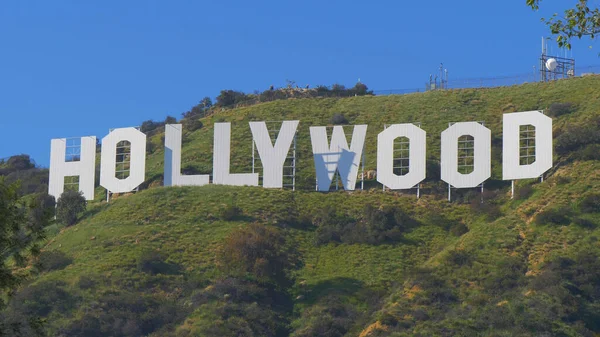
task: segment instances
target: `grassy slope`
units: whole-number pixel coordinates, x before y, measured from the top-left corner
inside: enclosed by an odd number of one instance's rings
[[[354,124],[369,124],[367,143],[367,168],[375,168],[376,136],[385,123],[420,122],[428,134],[428,156],[439,158],[440,133],[451,121],[485,121],[495,139],[501,138],[501,120],[503,112],[543,109],[553,102],[573,102],[579,107],[574,114],[555,119],[555,130],[569,124],[583,123],[600,113],[600,76],[541,84],[537,83],[505,88],[444,91],[400,96],[358,97],[343,99],[306,99],[279,101],[223,112],[205,119],[205,128],[184,136],[183,165],[190,164],[205,173],[210,173],[212,165],[212,124],[219,119],[233,123],[232,158],[233,172],[248,172],[251,164],[249,120],[301,120],[298,138],[300,191],[208,186],[197,188],[153,188],[131,196],[119,198],[109,204],[96,202],[81,223],[58,234],[47,245],[46,250],[61,250],[74,258],[74,262],[65,269],[40,275],[34,282],[52,279],[65,280],[89,303],[101,292],[116,288],[142,292],[154,289],[166,299],[177,298],[191,278],[204,285],[219,274],[215,267],[215,249],[231,230],[250,221],[267,222],[293,205],[303,214],[309,215],[324,207],[338,207],[351,214],[359,214],[364,204],[399,205],[420,221],[423,225],[406,236],[410,243],[393,245],[328,245],[317,247],[312,245],[312,230],[290,229],[290,235],[299,241],[305,266],[297,273],[297,280],[306,280],[308,286],[294,289],[307,297],[296,304],[296,316],[319,298],[335,289],[346,292],[350,301],[358,301],[372,292],[389,295],[394,285],[401,284],[406,271],[416,266],[443,264],[445,254],[452,249],[477,250],[478,261],[492,263],[503,256],[522,254],[528,257],[531,274],[549,256],[584,247],[599,248],[589,238],[600,234],[598,229],[583,229],[576,226],[542,227],[531,224],[532,215],[548,205],[573,205],[585,192],[600,187],[599,162],[576,162],[559,167],[556,174],[571,178],[568,186],[553,178],[534,186],[534,194],[525,201],[511,201],[506,197],[507,187],[501,195],[503,216],[492,223],[465,205],[447,202],[441,193],[427,193],[420,199],[376,190],[322,194],[308,191],[315,185],[308,126],[325,125],[334,113],[343,113]],[[185,275],[163,275],[153,278],[136,270],[136,259],[144,249],[156,249],[167,254],[170,261],[183,266]],[[241,207],[248,218],[245,222],[229,222],[218,220],[219,209],[232,202]],[[431,214],[440,214],[450,222],[464,222],[471,231],[460,237],[454,237],[436,223]],[[147,179],[160,179],[164,152],[161,146],[147,160]],[[82,274],[104,279],[103,285],[96,291],[76,290],[76,281]],[[57,327],[78,316],[78,311],[67,314],[51,313],[52,326]],[[493,151],[493,179],[501,179],[500,147],[496,144]],[[201,324],[201,313],[191,313],[185,326],[193,330],[193,324]],[[350,333],[356,335],[370,322],[361,320]],[[473,274],[470,281],[476,281],[479,275]],[[394,305],[393,295],[387,305]],[[158,134],[152,141],[161,142]]]

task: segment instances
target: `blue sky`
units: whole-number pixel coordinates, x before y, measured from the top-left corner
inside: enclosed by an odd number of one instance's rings
[[[531,72],[539,57],[542,35],[550,35],[540,19],[575,1],[543,0],[541,12],[534,12],[525,6],[525,0],[507,1],[312,1],[165,1],[143,0],[129,1],[3,0],[0,5],[0,158],[22,153],[30,154],[41,166],[48,166],[50,139],[92,135],[104,137],[110,128],[134,126],[148,119],[163,120],[168,114],[178,117],[205,96],[215,97],[222,88],[249,92],[267,89],[270,85],[284,86],[287,79],[311,85],[340,83],[351,87],[359,78],[373,90],[421,88],[442,61],[452,78],[499,76]],[[574,42],[573,54],[578,65],[600,65],[599,44],[588,41]]]

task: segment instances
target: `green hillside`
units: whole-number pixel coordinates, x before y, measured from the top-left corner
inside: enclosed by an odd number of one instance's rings
[[[232,122],[232,173],[251,171],[251,137],[248,121],[299,120],[297,191],[217,186],[161,188],[163,165],[162,132],[151,136],[156,149],[147,156],[145,188],[136,194],[118,196],[107,205],[102,187],[79,223],[67,229],[55,224],[48,229],[49,239],[37,263],[21,271],[31,272],[30,282],[21,286],[0,318],[4,324],[22,323],[33,317],[43,318],[43,336],[537,336],[595,336],[600,334],[600,191],[600,76],[499,88],[453,90],[404,95],[333,98],[289,99],[218,112],[202,119],[203,127],[192,132],[184,131],[182,167],[197,173],[212,173],[213,123]],[[351,124],[368,124],[366,169],[375,169],[376,137],[385,124],[419,122],[427,133],[428,176],[418,200],[412,191],[385,191],[372,180],[365,191],[314,193],[314,171],[308,126],[328,125],[334,114],[343,114]],[[518,181],[515,200],[510,198],[510,184],[501,180],[502,113],[543,109],[554,118],[555,166],[543,180]],[[487,182],[482,204],[477,189],[454,191],[453,202],[446,201],[447,186],[439,180],[440,133],[452,122],[483,121],[492,132],[492,178]],[[35,325],[24,323],[24,335],[35,335]]]

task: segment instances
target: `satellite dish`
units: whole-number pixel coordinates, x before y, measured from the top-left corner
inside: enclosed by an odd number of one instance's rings
[[[557,60],[553,58],[551,58],[547,60],[545,66],[546,64],[546,68],[550,71],[554,71],[557,68],[558,64]]]

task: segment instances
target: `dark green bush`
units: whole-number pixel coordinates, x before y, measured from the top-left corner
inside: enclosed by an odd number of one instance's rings
[[[64,253],[60,251],[43,251],[37,258],[34,266],[39,272],[43,272],[63,269],[64,268],[69,265],[73,262],[72,258],[71,258]]]
[[[35,164],[29,155],[23,154],[19,155],[12,156],[7,160],[6,165],[9,169],[16,171],[20,171],[35,168]]]
[[[228,221],[234,221],[240,219],[243,213],[242,209],[234,205],[228,205],[220,210],[219,217],[221,220]]]
[[[52,218],[55,214],[56,208],[55,210],[56,205],[55,198],[47,194],[46,192],[43,192],[33,196],[32,202],[34,206],[30,213],[30,219],[32,226],[43,226],[47,224],[47,220]]]
[[[292,337],[310,337],[314,336],[331,337],[340,337],[345,336],[352,326],[358,314],[352,306],[335,295],[330,295],[320,300],[318,304],[314,305],[304,312],[300,318],[301,327],[293,332]]]
[[[212,300],[220,300],[225,299],[230,302],[241,303],[243,302],[250,303],[254,302],[265,303],[269,300],[269,291],[267,289],[247,280],[231,277],[227,277],[216,280],[212,286],[213,287],[208,287],[202,291],[195,294],[192,298],[193,303],[196,305],[204,304]]]
[[[342,213],[342,214],[337,213],[335,209],[331,207],[324,208],[318,213],[313,216],[313,225],[317,227],[315,234],[315,244],[325,244],[329,242],[342,242],[341,235],[346,226],[356,223],[356,219]]]
[[[592,229],[597,227],[596,223],[590,220],[583,217],[578,217],[573,220],[573,221],[576,225],[585,228]]]
[[[95,288],[97,284],[96,280],[93,278],[85,275],[81,275],[77,281],[77,285],[80,289],[85,290]]]
[[[565,322],[577,320],[586,328],[580,330],[590,329],[585,335],[594,335],[590,332],[600,332],[600,309],[596,304],[600,299],[600,262],[596,252],[587,249],[577,253],[573,256],[560,256],[546,263],[539,275],[531,279],[530,284],[531,288],[555,299],[559,302],[559,307],[552,312]]]
[[[463,223],[456,223],[450,227],[450,233],[458,237],[461,236],[469,231],[468,227]]]
[[[515,199],[519,200],[523,200],[528,198],[533,194],[534,190],[532,186],[533,185],[523,185],[518,187],[517,186],[515,193]]]
[[[554,176],[554,180],[557,185],[563,185],[567,184],[571,182],[571,178],[566,176],[560,175],[556,176]]]
[[[432,182],[430,181],[439,182],[440,180],[441,174],[441,170],[440,161],[433,157],[431,157],[427,159],[426,164],[426,182]]]
[[[153,275],[160,274],[175,274],[179,273],[179,266],[175,264],[167,262],[167,257],[159,252],[152,250],[148,250],[143,252],[139,257],[137,263],[137,268],[139,271]]]
[[[105,294],[96,300],[94,305],[87,308],[85,312],[71,320],[69,325],[60,329],[60,336],[87,337],[102,337],[106,336],[123,337],[133,336],[138,337],[147,336],[154,332],[161,336],[166,335],[162,331],[174,323],[182,321],[185,316],[186,312],[174,302],[148,295],[119,291]]]
[[[522,260],[517,257],[506,257],[496,262],[494,268],[485,278],[482,283],[489,293],[497,294],[511,290],[523,284],[525,280],[525,274],[527,270],[527,266]]]
[[[546,225],[550,224],[563,225],[569,224],[570,220],[569,217],[572,211],[567,207],[562,207],[546,208],[536,215],[535,219],[535,223],[539,225]]]
[[[300,263],[294,245],[285,238],[278,229],[254,223],[230,233],[218,254],[221,268],[230,275],[239,276],[249,276],[263,284],[269,283],[277,287],[287,287],[291,281],[291,270],[295,269]]]
[[[203,122],[198,118],[194,117],[194,118],[185,119],[183,123],[184,128],[188,131],[195,131],[202,128],[203,126]]]
[[[572,113],[575,109],[575,106],[571,103],[553,103],[546,109],[546,113],[548,116],[555,117],[559,117],[559,116]]]
[[[23,154],[10,157],[8,160],[0,160],[0,176],[5,176],[5,183],[10,184],[19,181],[19,194],[23,195],[35,193],[46,193],[48,190],[48,169],[36,167],[35,162],[27,155]]]
[[[336,125],[344,125],[349,123],[349,122],[346,117],[343,114],[337,113],[331,117],[330,123]]]
[[[163,122],[156,122],[152,120],[147,120],[143,122],[142,123],[139,130],[143,133],[147,134],[165,125],[164,124]]]
[[[209,315],[215,319],[197,325],[196,335],[209,337],[226,336],[253,336],[276,337],[289,335],[288,319],[285,315],[286,310],[291,310],[291,302],[285,294],[275,291],[271,288],[265,287],[249,281],[235,278],[218,279],[212,287],[208,287],[193,296],[192,302],[203,315]]]
[[[591,123],[584,126],[571,127],[563,131],[555,140],[555,149],[558,155],[565,155],[581,148],[586,145],[600,142],[600,130],[595,123]]]
[[[231,90],[221,90],[220,94],[216,98],[216,107],[233,107],[236,105],[244,102],[250,100],[249,96],[242,92]]]
[[[345,214],[338,213],[332,208],[327,208],[313,218],[313,222],[317,229],[315,232],[315,242],[317,245],[331,242],[348,243],[348,244],[357,243],[378,244],[396,242],[402,240],[404,232],[408,231],[417,225],[416,221],[406,214],[400,208],[394,207],[380,209],[376,208],[371,205],[367,205],[364,209],[362,218],[358,219],[353,218]]]
[[[10,306],[12,310],[33,316],[46,317],[53,311],[64,313],[70,310],[76,306],[78,299],[72,295],[67,290],[67,284],[62,281],[42,281],[42,282],[29,286],[23,288],[15,295],[11,301]]]
[[[87,203],[84,196],[82,192],[78,191],[68,190],[63,192],[57,201],[56,212],[56,216],[58,221],[63,224],[67,226],[71,226],[77,223],[79,214],[84,211],[85,211]]]
[[[584,196],[580,203],[579,207],[582,213],[593,213],[600,212],[600,193],[596,193],[592,192]]]
[[[476,199],[472,199],[470,205],[472,210],[480,214],[484,215],[488,221],[492,221],[502,216],[502,212],[499,206],[491,200],[484,201],[482,202]]]
[[[350,91],[350,95],[362,96],[365,95],[371,95],[374,93],[371,91],[369,91],[367,85],[364,84],[360,82],[357,82],[354,87],[349,90]]]
[[[446,259],[449,263],[454,265],[459,266],[471,265],[473,261],[473,254],[471,253],[460,250],[453,250],[448,253],[448,255]]]
[[[422,290],[414,299],[415,303],[421,305],[435,305],[437,306],[446,305],[457,301],[458,299],[454,291],[450,288],[445,280],[433,270],[428,268],[417,268],[411,272],[410,279],[410,283],[413,285],[418,285]]]
[[[588,144],[583,148],[579,150],[575,153],[575,158],[581,160],[600,160],[600,144]]]
[[[209,97],[204,97],[197,105],[191,108],[191,110],[181,114],[185,118],[191,118],[195,116],[204,117],[211,107],[213,106],[212,101]]]

